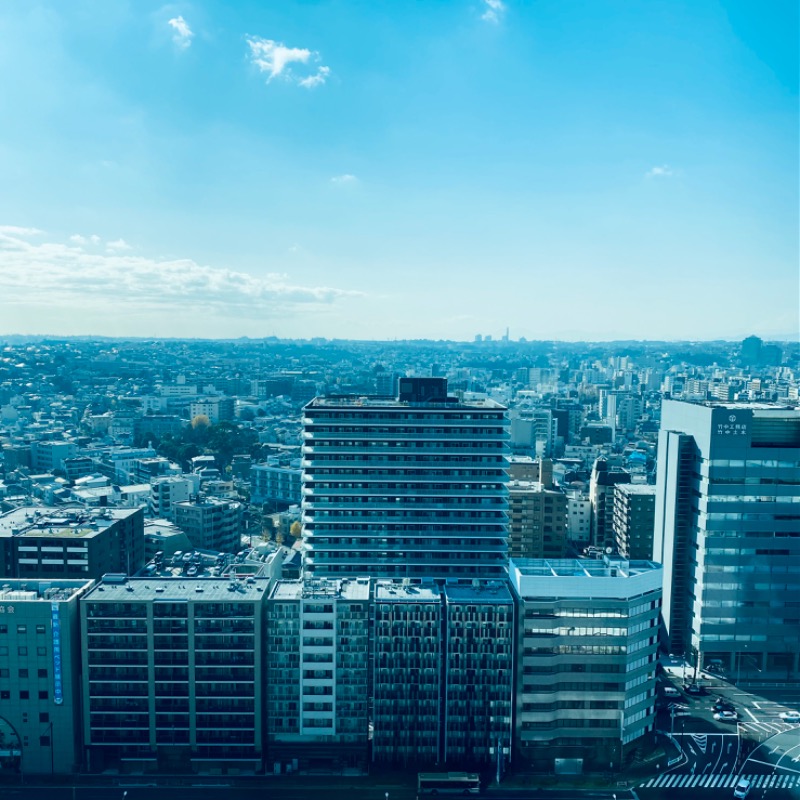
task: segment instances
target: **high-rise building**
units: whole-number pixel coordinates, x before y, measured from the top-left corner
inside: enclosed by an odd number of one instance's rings
[[[610,469],[607,461],[599,457],[595,462],[591,475],[589,496],[592,510],[591,527],[591,537],[594,545],[604,549],[614,546],[613,530],[612,526],[613,518],[613,494],[615,484],[631,483],[631,477],[629,473]]]
[[[301,768],[323,760],[353,767],[366,766],[368,759],[369,707],[370,582],[368,578],[337,580],[280,581],[275,584],[267,606],[267,650],[268,666],[266,719],[270,756],[273,761],[299,760]]]
[[[507,409],[491,400],[460,401],[447,395],[447,381],[441,378],[400,378],[397,399],[344,396],[318,397],[304,408],[303,483],[304,574],[316,576],[433,577],[502,577],[507,568]]]
[[[655,487],[647,484],[618,484],[614,486],[612,527],[616,549],[622,557],[634,560],[653,560],[653,545],[655,502]]]
[[[541,483],[515,480],[509,483],[509,545],[511,558],[562,558],[565,554],[567,531],[567,497],[563,492],[545,488]]]
[[[510,755],[512,728],[514,605],[507,583],[475,581],[438,587],[432,582],[417,584],[380,580],[375,583],[374,612],[373,738],[372,753],[374,761],[395,763],[494,764]]]
[[[652,562],[632,562],[607,556],[601,560],[512,560],[510,564],[511,583],[519,600],[516,703],[516,749],[524,763],[552,770],[554,758],[576,758],[595,766],[621,768],[631,751],[631,744],[655,728],[655,678],[657,659],[662,567]]]
[[[692,654],[699,666],[712,660],[723,665],[734,678],[757,675],[797,676],[800,656],[800,410],[768,404],[692,403],[668,400],[663,401],[658,451],[654,554],[664,565],[664,616],[673,652]]]
[[[270,583],[268,578],[251,578],[245,581],[153,577],[126,579],[124,575],[106,575],[102,583],[92,589],[81,602],[84,743],[87,749],[86,767],[93,772],[119,768],[123,762],[130,769],[148,772],[198,772],[233,768],[259,770],[263,764],[262,701],[265,682],[263,663],[263,611]]]

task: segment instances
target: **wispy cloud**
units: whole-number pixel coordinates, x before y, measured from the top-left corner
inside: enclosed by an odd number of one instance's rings
[[[655,166],[653,167],[645,173],[645,177],[648,178],[671,177],[675,174],[675,170],[668,165]]]
[[[122,238],[107,242],[106,245],[107,250],[111,252],[115,252],[124,251],[132,249],[131,245],[130,245],[123,239]]]
[[[298,81],[299,85],[310,89],[315,88],[325,83],[330,72],[330,68],[326,66],[320,66],[315,74],[311,75]]]
[[[5,234],[10,236],[29,237],[42,235],[44,232],[36,228],[7,225],[2,225],[0,228],[0,234]]]
[[[246,38],[250,53],[251,63],[258,68],[260,72],[266,73],[268,83],[277,77],[282,77],[306,88],[312,88],[324,84],[330,73],[330,68],[324,65],[317,67],[316,71],[306,75],[297,75],[291,65],[296,64],[307,66],[320,60],[319,53],[306,48],[288,47],[282,43],[274,40],[251,36]]]
[[[495,24],[499,24],[506,11],[506,4],[501,0],[483,0],[484,13],[480,16],[482,20]]]
[[[192,309],[252,319],[260,317],[265,311],[273,311],[293,304],[300,308],[333,303],[343,298],[364,296],[361,292],[323,286],[302,286],[291,283],[286,275],[272,273],[261,277],[244,272],[198,264],[190,259],[156,259],[113,251],[87,252],[74,244],[85,244],[93,240],[78,234],[68,238],[70,243],[50,242],[31,242],[22,231],[34,230],[0,225],[0,297],[29,307],[80,308],[83,313],[106,312],[109,302],[132,312],[168,312]]]
[[[191,45],[191,41],[194,35],[193,32],[183,17],[180,15],[169,20],[167,24],[174,30],[172,38],[174,43],[179,49],[184,50],[188,49]]]
[[[346,173],[331,178],[331,182],[335,184],[350,184],[355,183],[359,180],[355,175]]]

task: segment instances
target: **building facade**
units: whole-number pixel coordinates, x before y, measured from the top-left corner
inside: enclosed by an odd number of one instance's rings
[[[562,558],[565,554],[567,531],[567,496],[560,491],[545,489],[541,483],[514,480],[509,483],[509,546],[511,558]]]
[[[511,560],[511,582],[519,602],[516,702],[516,751],[523,762],[541,769],[552,769],[555,758],[579,759],[593,768],[622,768],[636,741],[653,731],[655,723],[655,693],[662,569],[654,562],[633,562],[607,557],[600,560]]]
[[[173,508],[175,524],[185,531],[193,547],[200,549],[214,550],[229,553],[235,553],[241,550],[243,509],[240,502],[205,496],[198,496],[191,500],[174,504]]]
[[[800,652],[800,410],[759,403],[693,403],[664,400],[659,438],[655,519],[655,558],[665,564],[664,616],[673,652],[691,654],[700,669],[710,658],[724,665],[730,678],[749,678],[756,675],[789,678],[798,677]]]
[[[331,766],[365,766],[368,761],[369,707],[369,643],[370,582],[367,577],[351,580],[318,579],[302,581],[279,581],[274,587],[267,606],[267,726],[270,758],[274,761],[297,759],[303,767],[321,763]]]
[[[101,508],[53,508],[21,507],[0,516],[0,574],[4,577],[45,579],[50,578],[97,579],[107,572],[124,572],[131,575],[144,565],[143,509]]]
[[[398,399],[345,396],[316,398],[304,408],[303,483],[304,574],[316,576],[431,577],[501,577],[507,568],[507,421],[505,408],[490,400],[462,402],[447,396],[447,380],[436,378],[400,378]]]
[[[655,486],[640,484],[617,484],[614,488],[612,525],[614,537],[614,548],[624,558],[634,560],[653,560],[653,544],[655,504]]]
[[[108,576],[87,594],[81,604],[83,728],[87,770],[95,772],[111,769],[152,772],[188,772],[260,769],[263,763],[263,698],[265,671],[263,667],[263,612],[270,579],[254,578],[243,580],[136,577]]]
[[[43,581],[10,579],[4,581],[0,593],[0,748],[3,752],[4,767],[14,769],[24,775],[63,775],[77,772],[81,763],[80,649],[78,599],[92,586],[92,581],[59,579]]]

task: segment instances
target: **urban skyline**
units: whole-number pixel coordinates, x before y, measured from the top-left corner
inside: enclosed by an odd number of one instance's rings
[[[478,332],[567,340],[786,338],[798,332],[797,7],[788,1],[758,7],[732,3],[578,5],[470,0],[426,4],[238,3],[235,9],[211,1],[175,4],[106,2],[7,4],[0,13],[4,42],[0,66],[15,77],[0,101],[4,138],[0,154],[0,283],[4,333],[67,335],[393,339],[470,339]]]

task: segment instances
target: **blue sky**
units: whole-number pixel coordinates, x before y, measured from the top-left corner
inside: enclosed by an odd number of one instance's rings
[[[796,2],[498,0],[209,2],[150,3],[145,0],[29,0],[0,7],[0,333],[239,337],[243,336],[472,339],[476,333],[540,339],[698,339],[797,334],[800,301],[798,239],[798,9]]]

